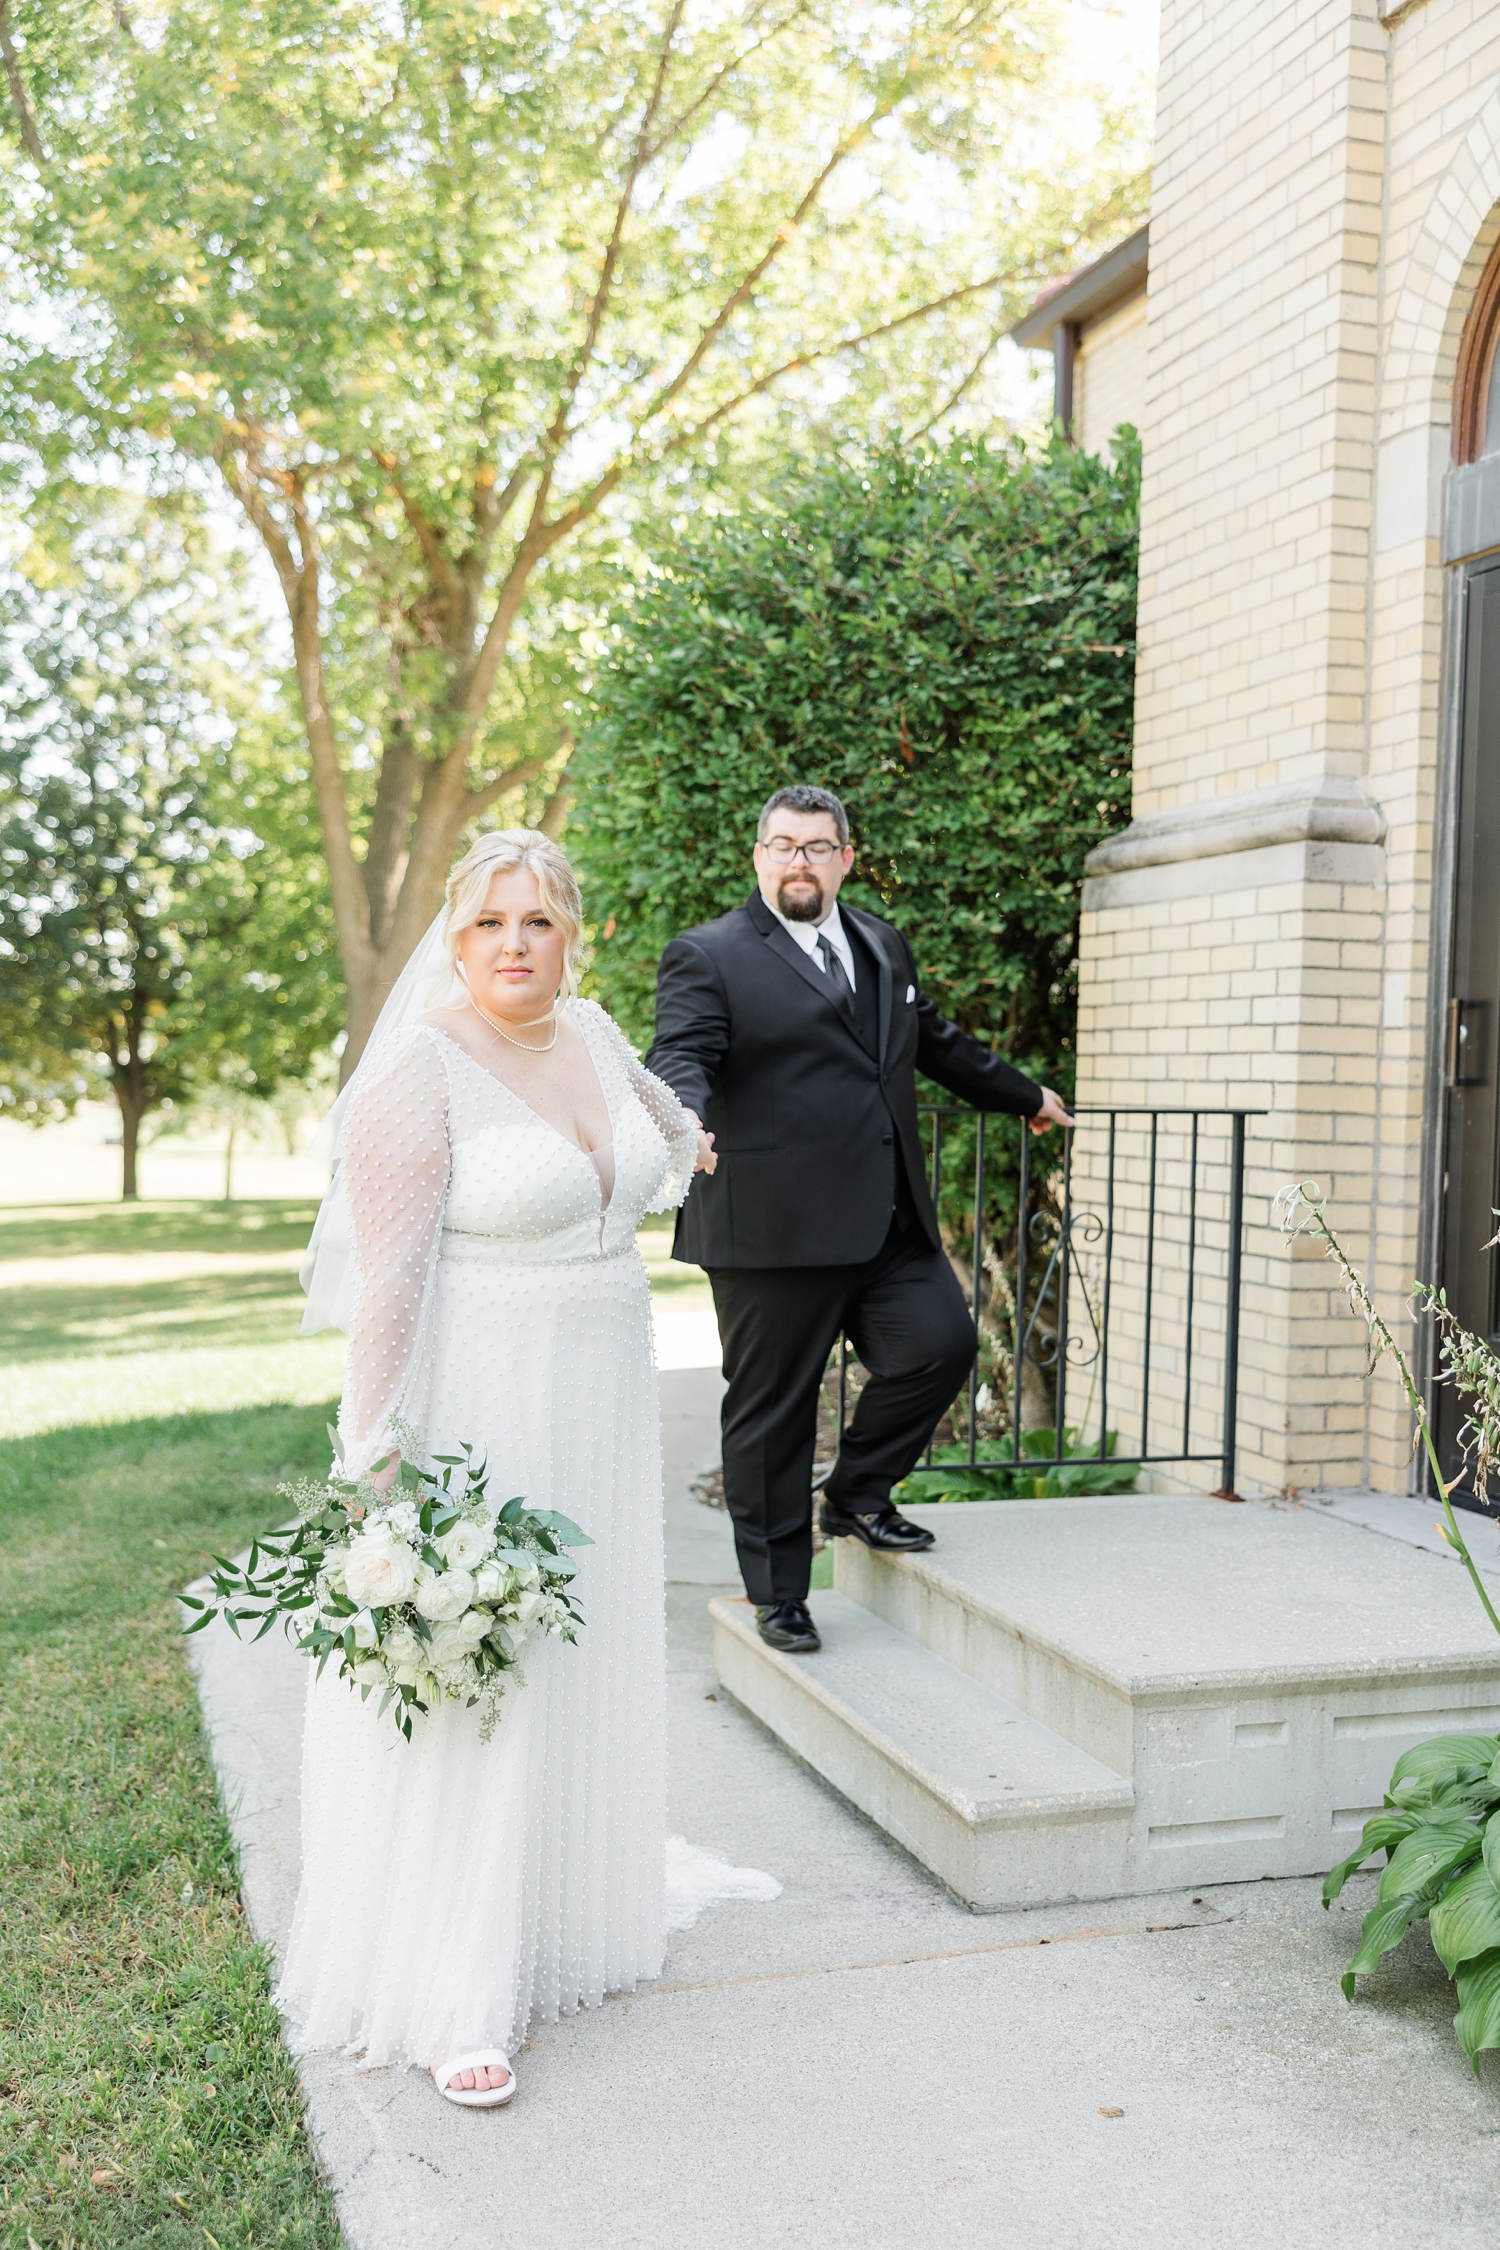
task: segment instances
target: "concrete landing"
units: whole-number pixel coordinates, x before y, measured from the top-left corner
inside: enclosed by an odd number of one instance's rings
[[[720,1677],[763,1722],[978,1909],[1064,1898],[1124,1897],[1176,1886],[1322,1873],[1346,1852],[1404,1748],[1447,1729],[1500,1730],[1500,1649],[1465,1574],[1447,1557],[1330,1510],[1257,1502],[1236,1506],[1194,1497],[1131,1496],[912,1508],[939,1539],[928,1556],[884,1557],[847,1538],[834,1545],[837,1593],[887,1630],[876,1638],[838,1609],[823,1657],[777,1659],[722,1613]],[[1009,1824],[971,1815],[968,1856],[957,1850],[943,1758],[924,1752],[929,1786],[914,1792],[910,1748],[879,1714],[907,1696],[916,1653],[948,1668],[956,1745],[991,1727],[999,1761],[1009,1712],[1098,1763],[1129,1811],[1079,1826],[1075,1787],[1062,1775]],[[942,1682],[929,1674],[920,1699],[927,1741],[942,1739]],[[853,1695],[835,1685],[857,1641],[861,1678]],[[974,1690],[995,1700],[988,1722]],[[829,1686],[842,1708],[830,1719]]]

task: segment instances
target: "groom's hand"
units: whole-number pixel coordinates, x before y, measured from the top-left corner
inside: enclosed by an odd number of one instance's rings
[[[1053,1089],[1043,1087],[1043,1102],[1039,1110],[1028,1122],[1033,1135],[1045,1132],[1055,1123],[1069,1129],[1074,1125],[1074,1119]]]
[[[698,1131],[698,1153],[694,1171],[712,1175],[717,1168],[718,1157],[713,1145],[715,1136],[703,1128],[700,1118],[689,1108],[685,1112]]]

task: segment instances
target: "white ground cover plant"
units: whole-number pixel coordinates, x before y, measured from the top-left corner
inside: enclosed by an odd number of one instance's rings
[[[214,1593],[184,1593],[184,1607],[199,1613],[187,1631],[199,1631],[220,1615],[237,1635],[249,1624],[258,1640],[281,1618],[292,1639],[322,1667],[331,1660],[366,1699],[376,1689],[409,1740],[413,1717],[448,1699],[482,1707],[481,1735],[490,1739],[509,1674],[516,1673],[524,1643],[536,1632],[575,1642],[582,1615],[569,1585],[578,1567],[565,1549],[593,1543],[571,1519],[553,1511],[529,1510],[519,1495],[499,1507],[486,1497],[486,1469],[466,1444],[453,1456],[436,1456],[433,1470],[393,1454],[360,1477],[284,1485],[277,1491],[295,1505],[297,1521],[284,1532],[255,1541],[243,1566],[216,1556],[208,1581]],[[410,1433],[397,1431],[404,1449],[419,1450]],[[383,1486],[394,1463],[395,1482]]]
[[[1500,2046],[1500,1736],[1475,1732],[1444,1735],[1416,1746],[1397,1760],[1382,1810],[1365,1823],[1359,1847],[1324,1880],[1324,1905],[1329,1907],[1351,1874],[1378,1850],[1386,1852],[1375,1905],[1364,1919],[1360,1943],[1341,1980],[1346,1998],[1353,2000],[1358,1974],[1372,1970],[1418,1920],[1428,1919],[1434,1950],[1455,1982],[1459,2004],[1454,2030],[1477,2076],[1480,2052]],[[1434,1444],[1425,1403],[1408,1362],[1327,1220],[1324,1201],[1316,1183],[1298,1182],[1281,1189],[1274,1204],[1285,1232],[1321,1238],[1368,1337],[1368,1375],[1389,1355],[1400,1376],[1414,1417],[1414,1443],[1424,1446],[1444,1515],[1439,1529],[1463,1561],[1491,1626],[1500,1634],[1500,1618],[1460,1531]],[[1442,1291],[1424,1283],[1414,1292],[1414,1307],[1434,1319],[1439,1335],[1440,1376],[1466,1404],[1458,1443],[1477,1498],[1485,1502],[1500,1453],[1500,1357],[1456,1320]]]

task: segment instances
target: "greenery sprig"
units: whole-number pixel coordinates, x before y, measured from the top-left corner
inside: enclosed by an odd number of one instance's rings
[[[1457,2039],[1477,2076],[1479,2053],[1500,2046],[1500,1736],[1475,1732],[1446,1735],[1416,1745],[1397,1760],[1382,1810],[1365,1823],[1358,1847],[1327,1876],[1322,1897],[1326,1909],[1372,1853],[1386,1852],[1375,1905],[1364,1918],[1359,1945],[1342,1976],[1342,1990],[1352,2001],[1358,1975],[1373,1970],[1419,1920],[1428,1919],[1433,1947],[1455,1984],[1459,2005],[1454,2021]],[[1492,1627],[1500,1634],[1500,1620],[1459,1528],[1431,1434],[1426,1407],[1409,1362],[1327,1219],[1325,1200],[1316,1182],[1294,1182],[1280,1190],[1273,1207],[1288,1238],[1304,1233],[1322,1241],[1367,1336],[1367,1376],[1388,1356],[1397,1369],[1412,1411],[1416,1442],[1424,1446],[1441,1502],[1443,1537],[1462,1559]],[[1442,1292],[1423,1284],[1414,1293],[1414,1306],[1434,1316],[1441,1334],[1445,1377],[1470,1404],[1460,1441],[1482,1498],[1500,1443],[1500,1359],[1456,1320]]]

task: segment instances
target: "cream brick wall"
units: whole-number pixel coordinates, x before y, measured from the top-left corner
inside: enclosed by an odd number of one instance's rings
[[[1241,1444],[1244,1482],[1269,1488],[1367,1482],[1405,1488],[1410,1429],[1391,1381],[1364,1387],[1361,1337],[1319,1259],[1289,1255],[1268,1226],[1269,1197],[1284,1178],[1317,1177],[1388,1315],[1397,1315],[1414,1275],[1422,1204],[1444,596],[1436,533],[1458,339],[1473,288],[1500,233],[1500,7],[1471,0],[1425,0],[1389,30],[1370,4],[1165,0],[1143,433],[1141,648],[1135,758],[1136,816],[1299,782],[1362,781],[1389,821],[1385,847],[1286,845],[1115,875],[1091,887],[1084,919],[1080,1099],[1215,1100],[1267,1109],[1252,1141]]]
[[[1073,436],[1082,451],[1110,455],[1113,432],[1125,422],[1139,429],[1145,405],[1147,322],[1146,296],[1143,291],[1087,327],[1079,340],[1073,376]]]

